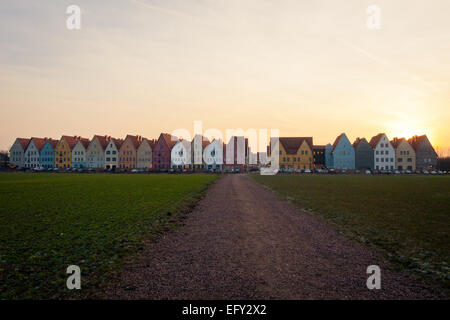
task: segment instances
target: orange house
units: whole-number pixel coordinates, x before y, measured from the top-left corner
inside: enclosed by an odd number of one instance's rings
[[[127,135],[121,146],[119,150],[119,169],[133,169],[137,168],[137,151],[139,147],[143,140],[142,136],[136,135]]]
[[[89,139],[78,136],[62,136],[55,148],[55,166],[60,169],[69,168],[72,166],[72,151],[78,141],[85,141],[89,142]]]

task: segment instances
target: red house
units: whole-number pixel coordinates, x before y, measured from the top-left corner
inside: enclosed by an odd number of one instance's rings
[[[170,134],[165,133],[161,133],[161,134],[156,143],[153,150],[152,165],[154,171],[167,171],[171,166],[171,153],[172,149],[178,141],[177,137]]]

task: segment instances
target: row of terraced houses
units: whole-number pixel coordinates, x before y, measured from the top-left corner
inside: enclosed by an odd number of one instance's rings
[[[252,153],[246,137],[232,137],[227,144],[215,139],[211,141],[197,134],[192,141],[181,139],[166,133],[161,133],[158,139],[148,139],[138,135],[127,135],[123,140],[104,135],[95,135],[91,140],[77,136],[63,136],[58,140],[47,138],[17,138],[10,150],[10,164],[20,168],[85,168],[119,170],[138,169],[160,171],[172,169],[197,171],[206,169],[244,172],[252,163],[261,164],[265,158],[274,160],[274,155],[270,155],[271,145],[267,146],[267,152]],[[304,170],[323,167],[339,169],[400,170],[400,171],[435,168],[438,157],[426,135],[391,140],[382,132],[368,141],[364,138],[357,138],[352,145],[344,132],[335,139],[334,144],[322,145],[313,145],[313,137],[281,137],[277,140],[279,149],[278,160],[280,169]]]

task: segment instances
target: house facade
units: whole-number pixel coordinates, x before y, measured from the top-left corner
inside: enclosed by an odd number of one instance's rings
[[[86,164],[88,168],[97,169],[101,169],[105,168],[105,151],[108,144],[112,137],[105,135],[95,135],[90,142],[88,147],[86,151]]]
[[[192,169],[192,163],[191,142],[183,139],[177,142],[174,146],[171,151],[171,168],[178,170],[188,169]]]
[[[313,157],[313,137],[279,137],[278,141],[279,145],[279,168],[289,170],[291,169],[296,170],[309,170],[313,169],[314,162]]]
[[[142,141],[139,146],[137,150],[137,168],[139,169],[143,169],[147,171],[151,170],[152,168],[152,151],[154,147],[155,143],[155,141],[154,140],[150,140],[146,138],[142,138]]]
[[[63,135],[55,148],[55,167],[61,169],[70,168],[72,164],[72,151],[75,146],[79,140],[89,140],[78,136],[67,136]]]
[[[109,170],[113,170],[113,171],[117,168],[119,168],[119,151],[122,145],[124,140],[121,139],[111,138],[105,150],[105,168]]]
[[[190,151],[191,150],[192,167],[194,171],[201,171],[203,170],[207,167],[203,158],[203,152],[204,150],[210,143],[209,139],[206,138],[201,135],[195,135],[191,143]]]
[[[211,169],[217,171],[221,171],[223,167],[224,156],[225,146],[221,140],[213,139],[213,141],[204,148],[203,153],[203,158],[205,163],[206,169],[210,170]]]
[[[13,165],[19,168],[24,168],[24,164],[25,152],[27,148],[30,141],[30,139],[22,138],[16,138],[16,139],[9,151],[10,151],[10,165]]]
[[[119,167],[122,169],[137,169],[137,151],[142,140],[142,136],[138,135],[127,135],[122,144],[119,150]]]
[[[244,172],[247,170],[249,149],[248,146],[248,138],[244,138],[243,136],[232,136],[229,141],[225,146],[225,151],[223,155],[224,162],[223,165],[223,170],[231,172]]]
[[[333,168],[338,169],[342,169],[351,170],[355,169],[355,151],[353,147],[345,133],[343,133],[338,136],[333,144],[333,148],[332,148],[331,152],[333,156]]]
[[[420,136],[415,136],[407,140],[411,145],[415,151],[416,155],[416,168],[422,170],[435,169],[437,164],[438,155],[437,154],[426,135]]]
[[[26,151],[25,149],[24,166],[27,168],[37,168],[41,167],[40,154],[41,151],[46,142],[47,138],[40,138],[32,137],[28,145]]]
[[[395,166],[395,151],[392,145],[384,132],[372,137],[369,143],[374,151],[374,170],[394,170]]]
[[[55,167],[55,150],[57,143],[58,145],[58,140],[52,139],[47,139],[45,143],[41,150],[40,155],[40,159],[41,165],[45,168],[51,168]]]
[[[371,146],[365,138],[360,138],[358,137],[353,144],[353,147],[355,151],[355,168],[358,170],[374,170],[374,151]]]
[[[90,143],[88,139],[82,139],[78,140],[75,146],[72,151],[72,167],[75,168],[86,168],[87,166],[86,159],[87,149]]]
[[[153,171],[165,171],[170,169],[171,165],[171,152],[173,148],[178,141],[177,137],[167,133],[161,133],[155,145],[152,156],[153,160]]]
[[[395,150],[395,168],[400,171],[405,171],[407,170],[412,171],[416,170],[416,156],[415,151],[413,148],[405,138],[395,138],[391,141],[390,141]]]
[[[313,148],[313,153],[314,167],[317,168],[323,168],[325,165],[325,152],[326,146],[324,145],[314,145]]]

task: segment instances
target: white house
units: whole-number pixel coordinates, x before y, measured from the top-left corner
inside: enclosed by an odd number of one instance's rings
[[[188,141],[180,138],[174,146],[171,151],[171,168],[176,169],[187,169],[191,168],[192,163],[191,152],[191,143]]]
[[[213,141],[204,148],[203,157],[205,164],[207,169],[218,170],[222,170],[223,160],[223,155],[224,145],[222,141],[220,140],[213,139]]]
[[[17,138],[14,143],[10,149],[10,164],[20,168],[24,168],[24,164],[25,152],[27,148],[30,141],[30,139],[22,138]]]
[[[374,170],[395,170],[395,150],[385,133],[381,133],[371,138],[369,143],[374,151]]]
[[[47,138],[40,138],[32,137],[25,151],[24,162],[24,167],[28,168],[32,168],[41,167],[40,156],[40,152],[45,144],[47,140]]]
[[[119,167],[119,150],[123,142],[123,139],[121,139],[111,138],[105,150],[105,168],[114,170]]]
[[[86,159],[86,163],[88,168],[102,169],[105,168],[105,152],[111,138],[110,136],[106,136],[94,135],[94,136],[89,145],[87,149]]]
[[[89,140],[85,139],[80,139],[76,144],[72,150],[72,155],[71,159],[73,168],[85,168],[86,166],[86,159],[87,149],[89,145]]]

